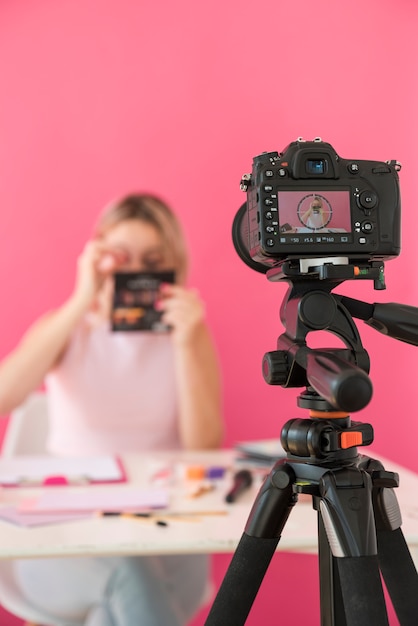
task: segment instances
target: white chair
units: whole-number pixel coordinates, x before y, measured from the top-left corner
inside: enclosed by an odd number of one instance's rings
[[[8,611],[12,614],[26,621],[26,626],[56,626],[57,622],[51,622],[43,612],[34,607],[23,597],[20,589],[15,580],[12,560],[2,560],[0,563],[0,604]],[[62,626],[65,626],[63,622]]]
[[[19,455],[29,455],[46,454],[46,441],[48,430],[48,423],[47,400],[45,393],[35,392],[29,396],[23,404],[14,410],[10,416],[1,449],[1,457],[8,458]]]
[[[46,440],[48,429],[47,399],[44,393],[37,392],[30,395],[25,402],[11,413],[1,448],[1,457],[8,458],[18,455],[33,455],[46,453]],[[47,626],[51,623],[46,615],[34,607],[23,597],[14,577],[12,560],[0,560],[0,604],[11,613],[33,624],[40,624]]]

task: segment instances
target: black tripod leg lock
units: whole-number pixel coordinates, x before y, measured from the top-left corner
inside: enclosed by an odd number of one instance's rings
[[[371,477],[373,485],[372,499],[375,517],[376,531],[393,531],[399,529],[402,524],[402,518],[400,509],[396,495],[393,489],[399,486],[399,475],[394,472],[386,471],[381,461],[363,455],[360,459],[359,468],[365,470]]]
[[[291,466],[285,461],[281,460],[276,463],[264,482],[259,491],[250,513],[245,529],[246,534],[254,537],[267,538],[280,537],[287,520],[293,507],[296,503],[298,498],[293,488],[296,478],[295,473]]]
[[[353,557],[377,555],[377,544],[374,515],[372,503],[372,479],[368,473],[357,468],[348,467],[327,471],[321,478],[319,483],[320,499],[320,512],[332,554],[336,557]]]
[[[375,471],[372,474],[372,479],[374,484],[373,495],[373,504],[375,515],[376,530],[379,531],[393,531],[400,528],[402,524],[402,516],[396,495],[393,489],[386,486],[379,486],[379,483],[375,483],[374,479]]]

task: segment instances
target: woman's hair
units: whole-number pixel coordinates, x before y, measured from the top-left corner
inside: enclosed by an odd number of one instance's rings
[[[187,247],[184,235],[179,221],[169,206],[156,196],[149,194],[130,194],[108,205],[100,216],[95,229],[96,236],[103,236],[107,231],[121,222],[128,220],[136,219],[151,225],[157,229],[161,236],[164,244],[169,250],[173,258],[176,275],[176,282],[183,284],[186,279],[189,264]]]

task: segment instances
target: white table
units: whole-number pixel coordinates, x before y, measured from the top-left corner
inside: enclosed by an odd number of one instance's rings
[[[191,485],[178,480],[171,488],[170,511],[224,511],[223,515],[202,515],[193,520],[171,519],[166,527],[145,521],[116,517],[97,517],[40,527],[24,528],[0,520],[0,559],[20,558],[95,555],[135,555],[189,553],[230,553],[234,551],[241,536],[251,507],[261,483],[261,476],[254,482],[253,487],[241,495],[235,504],[225,505],[224,497],[230,485],[230,474],[215,490],[195,499],[188,497]],[[215,452],[164,453],[138,456],[126,454],[123,458],[130,484],[145,485],[151,466],[170,462],[177,467],[181,463],[230,466],[233,461],[233,453],[228,450]],[[317,517],[309,498],[295,505],[286,525],[278,549],[283,551],[312,552],[317,551]],[[418,564],[418,476],[384,459],[385,469],[400,473],[400,486],[396,491],[403,518],[402,529],[416,564]],[[4,507],[40,493],[38,488],[4,488],[0,495],[0,505]],[[110,486],[88,486],[84,487],[47,487],[61,491],[102,489]],[[112,489],[121,489],[123,485],[114,485]]]

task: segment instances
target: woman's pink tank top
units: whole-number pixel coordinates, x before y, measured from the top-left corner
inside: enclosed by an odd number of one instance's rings
[[[107,323],[92,327],[84,325],[77,329],[61,362],[46,378],[50,418],[48,449],[53,454],[66,456],[114,453],[175,448],[179,447],[175,377],[173,351],[170,335],[142,332],[112,332]]]

